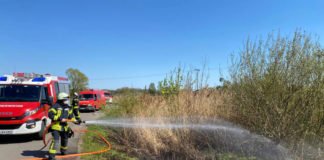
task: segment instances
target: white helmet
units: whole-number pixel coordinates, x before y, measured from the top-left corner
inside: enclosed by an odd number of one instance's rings
[[[74,92],[75,97],[76,96],[79,96],[77,92]]]
[[[66,100],[70,97],[69,96],[67,93],[63,92],[62,92],[58,94],[58,100]]]

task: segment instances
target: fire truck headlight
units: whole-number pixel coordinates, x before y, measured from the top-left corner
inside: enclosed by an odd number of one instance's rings
[[[38,112],[37,111],[40,109],[38,108],[37,108],[33,110],[26,110],[25,115],[25,116],[29,116],[34,114]]]

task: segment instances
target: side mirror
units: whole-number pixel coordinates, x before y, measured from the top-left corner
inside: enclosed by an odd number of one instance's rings
[[[51,96],[50,95],[47,99],[42,101],[43,104],[53,105],[53,97]]]

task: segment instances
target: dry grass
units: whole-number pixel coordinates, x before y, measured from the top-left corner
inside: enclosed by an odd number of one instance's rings
[[[165,117],[180,118],[184,121],[189,120],[203,121],[208,120],[225,119],[233,122],[237,124],[244,124],[244,119],[240,118],[236,108],[231,105],[232,95],[227,92],[211,89],[203,89],[199,92],[182,91],[177,95],[166,97],[159,95],[154,96],[147,94],[140,94],[142,95],[130,94],[124,95],[120,97],[116,97],[116,100],[119,104],[118,110],[118,114],[127,117],[137,117],[137,119],[154,117],[155,120],[161,124],[168,122]],[[138,157],[141,159],[226,159],[226,157],[220,157],[219,153],[231,151],[227,144],[218,140],[214,137],[207,133],[185,129],[178,130],[170,129],[118,129],[116,130],[109,130],[110,136],[119,147],[120,151],[124,152],[132,156]],[[308,145],[304,139],[299,139],[294,143],[283,140],[284,144],[289,144],[292,154],[297,156],[296,159],[319,159],[323,158],[323,152],[312,145]],[[324,144],[315,139],[319,148]],[[278,123],[291,123],[285,120],[285,122],[278,121]],[[263,131],[259,133],[266,135]],[[255,123],[260,123],[263,121],[259,121]],[[266,126],[260,129],[266,129]],[[282,135],[286,133],[278,133]],[[234,158],[239,160],[239,157]],[[283,130],[280,132],[287,132]]]
[[[154,117],[154,120],[161,124],[170,122],[165,118],[179,118],[183,121],[190,120],[201,121],[210,120],[214,120],[222,118],[229,118],[231,113],[229,108],[225,108],[230,105],[225,105],[229,95],[224,92],[223,93],[214,89],[203,89],[198,92],[186,91],[182,91],[175,95],[166,97],[161,95],[154,96],[147,94],[138,95],[130,94],[114,98],[118,104],[118,114],[127,117],[136,117],[139,119],[143,118]],[[129,154],[139,157],[142,159],[220,159],[215,151],[215,142],[210,139],[207,133],[185,129],[178,130],[170,129],[123,129],[121,130],[110,130],[112,133],[110,137],[111,138],[120,145],[127,146],[123,150]],[[110,114],[116,112],[110,110]]]
[[[147,117],[145,116],[154,117],[178,117],[176,116],[186,117],[215,118],[215,116],[225,115],[220,113],[221,109],[219,108],[224,108],[224,101],[226,94],[222,94],[215,90],[211,90],[205,89],[198,92],[185,91],[181,91],[178,95],[171,96],[166,98],[162,96],[153,96],[145,94],[139,98],[138,106],[134,106],[133,109],[134,116]]]

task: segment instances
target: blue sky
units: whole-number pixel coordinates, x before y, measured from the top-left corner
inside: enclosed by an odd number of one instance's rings
[[[267,33],[280,31],[284,35],[291,35],[298,27],[309,33],[324,37],[324,3],[320,1],[301,1],[291,0],[287,1],[237,0],[129,0],[57,0],[53,1],[45,0],[0,0],[0,74],[11,73],[15,71],[43,73],[50,73],[63,76],[67,67],[78,68],[90,78],[90,88],[107,88],[114,89],[125,86],[134,87],[143,87],[151,82],[156,82],[163,79],[164,74],[181,64],[189,68],[201,68],[202,64],[206,59],[209,68],[214,68],[210,72],[210,85],[218,85],[219,73],[219,67],[226,76],[226,69],[230,63],[230,54],[239,52],[243,46],[243,42],[248,38],[266,37]]]

